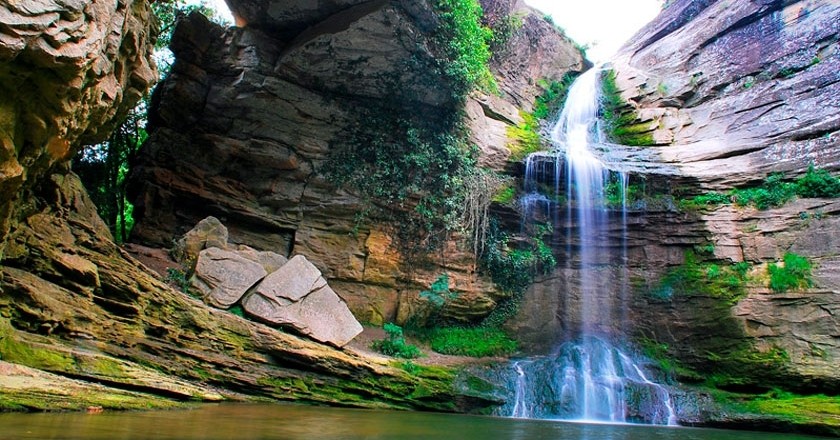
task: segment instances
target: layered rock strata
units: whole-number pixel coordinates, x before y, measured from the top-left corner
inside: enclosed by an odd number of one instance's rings
[[[453,376],[447,372],[422,370],[413,375],[380,361],[296,337],[205,305],[171,288],[115,244],[76,176],[68,170],[69,158],[85,144],[106,139],[112,126],[139,98],[157,75],[150,64],[154,27],[147,2],[41,2],[7,2],[0,7],[3,24],[0,28],[0,115],[2,150],[0,154],[0,228],[5,249],[0,270],[0,355],[4,361],[28,366],[66,377],[104,385],[90,388],[48,375],[28,389],[21,389],[18,376],[30,371],[3,363],[0,384],[4,409],[77,408],[79,404],[103,402],[109,408],[172,406],[173,400],[244,399],[243,394],[285,400],[338,404],[346,406],[461,410],[490,403],[485,399],[454,391]],[[251,160],[288,170],[304,162],[296,155],[264,156],[257,150]],[[67,395],[55,391],[44,404],[42,385],[48,382],[92,394],[66,406]],[[194,55],[220,32],[205,28],[175,50],[193,50]],[[242,46],[236,56],[251,61],[256,54]],[[212,88],[200,71],[187,69],[203,86]],[[282,145],[253,139],[254,144],[282,151]],[[237,99],[260,100],[239,89]],[[264,38],[264,34],[256,30],[246,38]],[[203,93],[186,108],[204,101]],[[276,45],[261,47],[276,54]],[[259,251],[242,251],[260,258]],[[296,128],[306,133],[305,123]]]
[[[378,101],[400,96],[411,114],[438,113],[450,103],[451,89],[434,68],[437,61],[432,42],[436,17],[424,2],[376,1],[368,2],[322,2],[316,7],[282,7],[270,2],[235,3],[232,8],[245,26],[224,30],[195,15],[179,25],[172,42],[176,60],[172,73],[156,92],[150,139],[143,148],[131,185],[138,220],[133,239],[163,247],[208,214],[218,217],[230,228],[230,242],[288,255],[303,254],[314,264],[360,320],[373,323],[395,320],[402,322],[424,306],[417,293],[428,286],[445,271],[460,299],[444,313],[461,322],[475,322],[490,312],[503,297],[486,278],[477,276],[475,259],[455,239],[444,245],[442,251],[410,260],[397,246],[397,226],[382,217],[359,223],[358,214],[370,211],[358,196],[329,184],[323,170],[334,144],[360,123],[358,116]],[[496,62],[502,96],[469,98],[467,108],[474,139],[482,151],[481,163],[501,169],[508,155],[506,129],[519,121],[518,107],[528,108],[539,90],[533,83],[541,77],[558,78],[570,69],[582,70],[584,61],[571,42],[542,19],[499,1],[499,14],[523,14],[524,23],[509,39],[509,50]],[[304,25],[286,26],[280,24],[295,21],[305,15]]]
[[[116,121],[137,103],[158,77],[151,60],[156,24],[146,0],[116,2],[100,0],[88,0],[71,2],[46,0],[37,2],[4,2],[0,7],[0,109],[0,237],[6,237],[19,206],[28,204],[32,194],[26,191],[47,177],[53,167],[66,167],[71,157],[84,145],[103,141],[110,133]],[[0,244],[0,259],[2,255],[3,240]]]
[[[618,73],[617,81],[625,98],[632,102],[638,116],[636,123],[647,128],[663,161],[674,163],[684,175],[695,177],[707,188],[725,188],[758,180],[770,172],[802,173],[811,162],[821,168],[840,169],[840,84],[837,73],[840,68],[840,32],[836,26],[840,5],[831,1],[753,2],[704,1],[674,1],[651,23],[638,33],[613,61],[612,66]]]

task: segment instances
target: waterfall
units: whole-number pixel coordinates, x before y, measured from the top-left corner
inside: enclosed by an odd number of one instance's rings
[[[512,385],[515,398],[501,411],[513,417],[557,419],[624,423],[677,424],[669,393],[664,387],[649,380],[637,362],[615,345],[622,344],[627,320],[628,283],[627,266],[627,188],[629,177],[626,173],[607,169],[596,153],[596,149],[604,149],[598,119],[600,69],[594,68],[581,75],[571,86],[564,107],[550,134],[556,151],[550,153],[537,153],[526,158],[525,196],[521,199],[524,225],[551,210],[550,199],[539,192],[541,182],[553,176],[555,197],[565,188],[567,230],[577,232],[566,236],[566,273],[577,272],[578,278],[564,294],[570,296],[573,289],[579,297],[578,310],[566,307],[564,319],[569,323],[559,345],[552,355],[515,361],[509,367],[506,381]],[[608,182],[618,186],[620,201],[620,258],[622,270],[615,285],[605,290],[602,268],[611,259],[604,252],[609,247],[611,214],[614,222],[616,208],[605,205],[605,189]]]

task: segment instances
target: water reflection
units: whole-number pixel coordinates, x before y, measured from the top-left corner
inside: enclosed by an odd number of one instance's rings
[[[137,439],[166,440],[219,439],[243,440],[298,439],[457,439],[461,440],[522,439],[628,440],[635,439],[656,440],[661,439],[722,440],[747,438],[750,434],[729,431],[623,425],[600,425],[532,420],[524,420],[428,413],[357,410],[285,405],[258,405],[224,404],[202,406],[192,410],[124,413],[105,413],[94,415],[80,413],[0,414],[0,439],[132,440]],[[803,439],[811,437],[761,433],[762,440]]]

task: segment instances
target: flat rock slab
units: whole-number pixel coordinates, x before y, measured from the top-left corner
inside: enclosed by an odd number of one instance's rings
[[[267,273],[261,264],[243,257],[234,252],[216,248],[203,249],[199,254],[192,285],[201,291],[207,303],[220,308],[228,308],[240,300],[248,290],[265,277]]]
[[[320,271],[302,255],[297,255],[290,260],[284,265],[266,277],[264,281],[258,286],[256,292],[266,297],[277,298],[283,298],[293,302],[299,301],[302,298],[322,285],[326,285],[326,281],[322,277]]]
[[[346,344],[364,330],[342,299],[330,288],[318,269],[303,256],[297,255],[285,265],[264,279],[254,291],[246,296],[242,303],[244,311],[256,318],[269,324],[289,327],[315,340],[340,347]]]

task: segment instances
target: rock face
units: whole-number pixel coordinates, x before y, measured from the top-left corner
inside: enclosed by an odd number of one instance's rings
[[[109,135],[118,116],[126,114],[158,77],[151,61],[154,34],[151,10],[145,0],[117,2],[104,0],[60,1],[45,0],[36,2],[4,2],[0,7],[3,25],[0,31],[0,236],[6,237],[15,214],[16,206],[30,197],[24,191],[48,177],[47,171],[56,166],[65,167],[73,155],[84,145],[102,141]]]
[[[364,407],[424,408],[448,411],[465,410],[490,403],[480,397],[463,396],[454,391],[452,375],[442,373],[411,375],[386,363],[287,334],[206,305],[168,287],[114,244],[77,177],[72,174],[56,174],[40,185],[37,200],[41,208],[23,218],[9,236],[6,258],[0,272],[0,340],[0,356],[5,360],[77,379],[179,399],[210,401],[246,394],[280,400]],[[0,392],[12,402],[24,402],[32,396],[0,384]],[[137,403],[137,407],[165,405],[156,400]],[[105,400],[114,400],[100,387],[95,392],[106,393]]]
[[[6,2],[0,5],[0,128],[0,232],[5,250],[0,268],[0,358],[70,378],[109,385],[100,387],[83,387],[46,376],[50,384],[65,384],[93,399],[136,398],[135,393],[116,392],[109,396],[108,388],[137,390],[174,399],[212,401],[243,393],[275,399],[366,407],[423,408],[450,411],[485,405],[490,401],[454,392],[453,375],[442,373],[410,375],[383,362],[308,341],[209,307],[170,288],[115,244],[78,179],[67,167],[68,159],[84,144],[105,139],[118,116],[134,105],[156,75],[150,64],[153,25],[147,1],[70,1]],[[283,156],[283,145],[251,138],[233,138],[229,141],[243,148],[258,145],[251,160],[269,166],[272,177],[303,164],[297,153]],[[176,49],[210,57],[215,54],[199,51],[222,32],[193,33]],[[0,384],[4,407],[25,404],[40,392],[34,383],[28,396],[8,386],[9,377]],[[187,65],[180,75],[193,75],[197,82],[189,86],[213,87],[204,73]],[[164,398],[145,402],[138,398],[126,407],[168,406]],[[278,262],[252,249],[244,249],[264,267]],[[257,215],[250,234],[272,236]],[[256,55],[245,47],[231,48],[237,58],[253,60]],[[193,155],[227,161],[235,156],[214,157],[212,148]],[[198,183],[205,175],[211,191],[219,182],[200,169]],[[232,91],[237,98],[260,101],[242,90]],[[311,121],[311,113],[299,113],[296,122]],[[259,155],[259,149],[278,150],[280,155]],[[199,106],[207,94],[202,92],[190,106]],[[252,31],[247,38],[267,38],[259,31]],[[260,47],[276,55],[277,47],[269,44]],[[261,107],[263,114],[272,114],[276,106]],[[170,180],[171,190],[177,191],[179,182]],[[301,103],[317,110],[319,102]],[[245,121],[234,114],[227,122]],[[305,134],[305,123],[294,128]],[[173,207],[177,211],[193,205]]]
[[[605,335],[632,334],[641,345],[652,343],[685,366],[705,376],[713,372],[729,378],[723,386],[751,390],[774,386],[801,391],[837,391],[840,385],[837,307],[840,303],[838,279],[836,200],[802,199],[763,212],[751,207],[724,206],[698,211],[680,209],[675,200],[713,189],[727,192],[736,185],[757,184],[770,172],[786,172],[790,178],[807,171],[809,163],[836,173],[840,166],[840,93],[837,19],[840,9],[835,1],[731,2],[711,1],[674,1],[654,21],[636,35],[612,62],[623,96],[639,117],[635,122],[646,127],[658,147],[619,149],[629,163],[620,165],[643,174],[655,206],[629,213],[625,241],[618,211],[593,252],[597,257],[598,304],[627,304],[623,316],[604,316],[595,328]],[[580,325],[581,298],[574,281],[582,276],[577,266],[575,223],[559,211],[552,244],[560,267],[531,288],[513,327],[527,340],[546,351]],[[688,250],[720,267],[746,261],[752,268],[744,297],[731,301],[709,293],[676,290],[672,297],[651,294],[667,272],[681,265]],[[814,265],[814,287],[782,293],[769,290],[767,266],[781,261],[787,251],[807,257]]]
[[[836,25],[840,4],[830,1],[752,2],[705,1],[676,1],[634,37],[613,62],[624,96],[635,104],[640,116],[639,123],[648,123],[657,144],[670,146],[660,148],[661,159],[677,164],[683,174],[699,179],[704,186],[722,188],[755,180],[772,171],[802,172],[810,162],[828,169],[840,169],[840,83],[836,80],[840,65],[840,33]]]
[[[474,258],[454,241],[445,245],[445,252],[421,256],[409,267],[408,256],[396,249],[397,226],[382,217],[359,222],[356,215],[365,211],[365,203],[355,195],[334,187],[325,179],[324,170],[332,144],[350,128],[359,125],[359,111],[387,98],[397,86],[414,114],[437,113],[450,98],[449,86],[436,72],[431,33],[436,19],[426,1],[353,1],[299,2],[237,1],[231,5],[244,27],[223,30],[199,16],[191,16],[176,29],[172,48],[176,58],[170,77],[156,90],[149,142],[143,147],[130,186],[138,222],[132,239],[163,247],[208,214],[217,217],[229,228],[230,242],[286,255],[304,255],[314,264],[360,320],[373,323],[405,319],[424,302],[417,295],[445,271],[453,282],[452,289],[476,300],[482,310],[452,309],[456,319],[467,322],[482,318],[502,296],[487,279],[476,275]],[[483,129],[474,129],[475,139],[485,153],[480,161],[499,169],[508,155],[505,128],[519,120],[517,107],[528,107],[539,90],[532,85],[536,79],[561,77],[568,69],[581,70],[584,61],[572,44],[541,18],[514,31],[504,59],[495,61],[503,97],[469,99],[468,110],[472,127],[492,126],[496,136],[482,136]],[[487,1],[502,15],[515,13],[513,4]],[[500,71],[513,59],[522,66]]]

